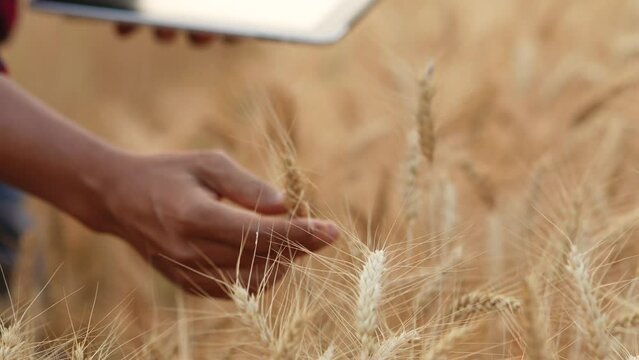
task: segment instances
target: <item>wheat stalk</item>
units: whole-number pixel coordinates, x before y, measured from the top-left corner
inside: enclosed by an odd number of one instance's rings
[[[595,94],[573,114],[570,122],[573,127],[580,126],[608,105],[612,101],[620,96],[636,87],[639,83],[639,77],[634,76],[629,78],[624,79],[624,81],[615,83],[612,84]]]
[[[569,282],[572,286],[574,295],[581,315],[582,329],[587,337],[586,342],[588,347],[592,354],[596,359],[603,360],[608,358],[611,346],[606,327],[606,318],[599,306],[594,291],[591,277],[584,256],[577,251],[576,247],[573,246],[568,258],[568,262],[567,269],[573,280]]]
[[[191,350],[190,337],[190,331],[189,326],[186,306],[185,301],[185,296],[182,292],[178,292],[175,296],[176,297],[177,313],[177,327],[178,349],[178,360],[188,360],[192,358]]]
[[[373,211],[370,217],[370,222],[374,227],[380,228],[386,220],[390,205],[391,185],[391,177],[387,168],[381,170],[380,181],[377,189],[375,199]]]
[[[379,326],[379,317],[378,313],[383,294],[382,279],[385,269],[385,252],[381,249],[370,254],[366,262],[359,275],[358,294],[356,314],[356,322],[359,339],[361,343],[361,359],[366,360],[371,357],[377,347],[376,332]]]
[[[475,189],[476,193],[482,202],[487,208],[491,210],[495,207],[496,203],[496,197],[494,185],[488,177],[480,173],[476,168],[471,162],[464,162],[462,165],[462,169],[466,175],[467,179],[468,179]]]
[[[299,143],[297,124],[296,120],[298,111],[296,101],[294,95],[284,87],[275,85],[269,88],[267,94],[268,100],[270,107],[267,116],[267,124],[271,139],[284,139],[283,143],[289,143],[295,149]]]
[[[545,318],[547,316],[539,284],[537,278],[533,275],[525,279],[525,293],[523,307],[524,322],[523,326],[526,340],[526,353],[529,360],[551,360],[553,357],[548,345],[548,341],[549,337],[547,331],[547,326]]]
[[[441,207],[442,211],[441,232],[449,237],[451,236],[456,225],[457,221],[457,203],[458,199],[457,190],[455,185],[447,178],[444,179],[442,193],[443,191],[442,203]]]
[[[458,265],[461,261],[463,256],[463,248],[459,246],[450,251],[450,253],[438,267],[434,278],[427,281],[422,284],[414,299],[414,305],[413,306],[416,311],[416,316],[431,303],[433,297],[440,293],[447,278],[453,271],[454,267]]]

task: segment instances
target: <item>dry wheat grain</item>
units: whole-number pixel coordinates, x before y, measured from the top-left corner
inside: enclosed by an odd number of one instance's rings
[[[272,360],[292,360],[296,359],[296,351],[300,344],[306,326],[310,321],[310,316],[305,312],[297,310],[292,321],[285,324],[283,333],[281,337],[275,341],[275,346],[274,351],[271,357]]]
[[[377,339],[376,335],[379,325],[379,307],[381,303],[383,294],[383,286],[382,281],[385,270],[386,256],[384,250],[378,250],[369,255],[359,275],[358,292],[356,314],[356,325],[361,346],[360,356],[361,360],[366,360],[370,358],[377,348]]]
[[[609,325],[610,332],[613,336],[617,336],[621,334],[626,330],[635,329],[639,327],[639,311],[634,313],[628,314],[620,317],[614,320],[610,326]]]
[[[597,359],[602,360],[607,359],[610,354],[611,345],[606,326],[606,318],[599,306],[594,290],[590,273],[584,256],[573,246],[569,256],[567,269],[573,280],[569,282],[573,289],[573,295],[578,306],[580,318],[578,320],[581,324],[580,328],[586,335],[586,343],[592,355]]]
[[[479,292],[474,292],[461,297],[453,307],[453,315],[459,319],[467,319],[473,316],[480,315],[488,312],[497,311],[505,311],[514,312],[519,310],[521,306],[520,301],[514,298],[496,294]]]
[[[432,112],[432,103],[435,93],[433,84],[434,66],[434,62],[430,61],[427,65],[425,70],[419,81],[419,95],[418,108],[416,117],[419,139],[419,143],[422,154],[429,164],[433,164],[435,153],[435,131],[434,118]]]
[[[22,333],[22,329],[20,323],[15,323],[8,326],[0,325],[0,359],[7,360],[24,360],[30,352],[29,349],[30,346]]]
[[[267,319],[261,311],[258,297],[248,293],[247,289],[238,284],[234,284],[231,288],[230,296],[233,301],[240,311],[239,317],[242,322],[258,335],[262,344],[269,348],[273,345],[273,338],[272,333],[268,325]]]
[[[285,175],[285,185],[286,205],[289,211],[289,215],[292,217],[304,217],[309,215],[308,206],[304,198],[304,184],[301,172],[297,166],[292,150],[288,149],[282,155],[282,159]]]
[[[454,327],[447,333],[438,340],[423,353],[420,360],[446,360],[448,356],[446,356],[459,340],[464,337],[475,328],[475,325],[466,325],[464,326]]]
[[[85,343],[84,342],[80,342],[74,341],[74,343],[71,356],[71,360],[85,360],[86,358],[87,347]]]
[[[404,347],[411,344],[410,343],[419,339],[419,333],[415,329],[410,331],[405,331],[382,342],[379,346],[377,350],[371,358],[373,360],[387,360],[394,359],[395,355]]]
[[[332,344],[328,346],[324,352],[318,359],[319,360],[333,360],[335,357],[335,348]]]
[[[412,251],[414,240],[414,229],[419,216],[419,212],[421,195],[419,184],[420,165],[422,160],[422,157],[419,151],[419,138],[416,131],[411,131],[407,137],[408,147],[407,156],[405,164],[406,168],[406,178],[404,188],[405,218],[407,229],[407,246]]]

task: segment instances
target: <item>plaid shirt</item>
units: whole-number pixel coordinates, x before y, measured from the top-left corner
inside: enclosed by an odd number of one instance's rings
[[[7,39],[15,22],[16,17],[17,13],[17,7],[16,0],[0,0],[0,43]],[[6,73],[6,68],[0,58],[0,73]]]

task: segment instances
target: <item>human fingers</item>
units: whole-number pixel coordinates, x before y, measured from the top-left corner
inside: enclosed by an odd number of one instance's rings
[[[284,196],[282,192],[254,175],[245,169],[223,153],[219,152],[207,152],[199,155],[197,162],[196,174],[199,180],[218,194],[232,201],[245,208],[256,211],[263,214],[283,214],[287,212]]]
[[[122,23],[116,23],[115,27],[117,34],[123,37],[126,37],[131,35],[137,30],[137,26],[132,24]]]
[[[156,39],[160,41],[161,42],[170,42],[175,39],[176,35],[176,31],[172,29],[164,28],[155,28],[154,32]]]
[[[187,36],[191,44],[195,46],[204,46],[209,44],[215,41],[216,40],[216,36],[211,34],[198,32],[188,32]]]
[[[261,255],[267,254],[274,249],[289,248],[293,250],[304,249],[311,251],[315,251],[335,241],[339,235],[337,227],[330,222],[305,218],[291,219],[279,217],[263,216],[250,211],[233,207],[217,201],[208,201],[192,211],[189,217],[189,224],[188,235],[212,241],[219,241],[231,246],[237,246],[243,243],[247,251],[254,251]]]

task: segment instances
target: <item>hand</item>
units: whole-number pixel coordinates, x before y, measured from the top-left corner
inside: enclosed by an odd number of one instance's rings
[[[269,267],[269,261],[278,256],[292,258],[317,250],[336,239],[338,232],[333,224],[313,219],[288,219],[282,216],[286,211],[281,193],[253,176],[222,153],[216,152],[191,153],[144,157],[131,155],[104,142],[76,126],[35,99],[6,78],[0,76],[0,180],[24,190],[55,206],[95,230],[115,234],[128,242],[146,259],[170,279],[193,293],[224,297],[226,288],[210,277],[223,278],[232,283],[239,282],[254,291],[265,275],[272,281],[281,276],[281,272],[268,270],[282,267]],[[226,199],[239,206],[234,206],[221,200]]]
[[[315,251],[334,241],[339,231],[331,223],[310,219],[294,219],[278,216],[286,213],[282,194],[246,171],[220,151],[146,157],[127,157],[101,189],[105,197],[104,205],[96,207],[106,209],[107,216],[88,217],[83,220],[95,229],[115,234],[129,242],[139,253],[168,278],[192,293],[217,297],[226,297],[226,289],[213,279],[222,276],[232,283],[238,281],[255,292],[266,273],[275,269],[269,261],[279,256],[290,258],[304,254],[302,250]],[[274,282],[282,273],[271,273],[269,280]],[[221,201],[225,198],[241,207],[234,206]]]
[[[187,35],[190,43],[196,46],[202,46],[210,44],[218,39],[222,39],[228,43],[235,43],[238,38],[226,36],[218,36],[206,33],[198,32],[188,32]],[[177,33],[175,29],[157,28],[154,31],[156,39],[162,42],[170,42],[174,40]],[[116,31],[121,36],[128,36],[134,33],[139,28],[135,25],[127,24],[116,24]]]

